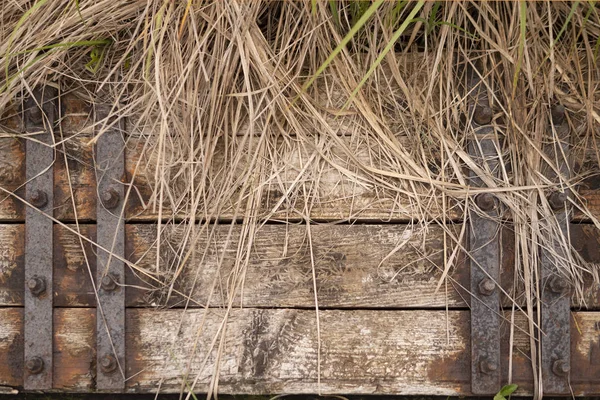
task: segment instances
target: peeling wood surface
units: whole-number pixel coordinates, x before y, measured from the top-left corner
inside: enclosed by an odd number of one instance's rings
[[[321,389],[323,393],[469,395],[470,386],[469,361],[469,311],[418,311],[331,310],[321,312]],[[278,309],[249,309],[232,309],[228,320],[220,366],[219,392],[256,394],[277,393],[315,393],[317,385],[317,336],[314,310]],[[197,392],[205,392],[208,388],[210,374],[214,370],[215,350],[211,350],[211,343],[221,324],[226,311],[215,309],[183,312],[128,309],[127,314],[127,392],[154,392],[160,382],[162,392],[179,392],[189,364],[188,383],[198,376]],[[76,392],[93,390],[95,309],[55,309],[55,324],[57,335],[55,346],[55,389]],[[575,361],[572,365],[571,381],[575,395],[596,395],[600,393],[598,357],[600,314],[591,312],[574,312],[571,320],[573,334],[571,350]],[[22,310],[17,308],[0,308],[0,385],[19,387],[22,383]],[[515,332],[513,375],[522,395],[531,393],[531,368],[528,361],[529,339],[518,328]],[[502,325],[504,381],[507,377],[509,328],[508,322]],[[525,318],[517,315],[517,327],[526,328]],[[197,338],[197,347],[195,357],[191,349]]]

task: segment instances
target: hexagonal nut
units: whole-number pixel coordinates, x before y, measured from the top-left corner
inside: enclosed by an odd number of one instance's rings
[[[106,275],[102,277],[101,282],[101,288],[106,291],[113,291],[117,288],[118,278],[111,274],[110,275]]]
[[[27,281],[27,286],[31,293],[35,296],[39,296],[46,291],[46,282],[44,278],[36,275],[32,277]]]
[[[44,368],[44,362],[42,358],[36,356],[31,358],[26,362],[25,367],[27,371],[31,374],[38,374],[42,372]]]
[[[493,294],[496,288],[496,283],[492,280],[488,278],[485,278],[480,281],[478,287],[480,295],[489,296]]]
[[[111,355],[107,354],[101,358],[99,362],[100,368],[104,374],[109,374],[113,372],[116,371],[117,367],[117,363],[115,357]]]
[[[48,203],[48,198],[47,194],[43,191],[38,189],[34,189],[29,195],[28,200],[34,207],[40,208],[44,208]]]
[[[552,371],[555,375],[559,376],[564,377],[568,375],[570,371],[570,367],[568,363],[565,361],[561,359],[555,361],[554,362],[552,366]]]
[[[479,364],[479,368],[481,373],[485,374],[489,374],[494,372],[498,370],[498,365],[495,363],[491,362],[488,360],[482,360]]]
[[[120,200],[120,195],[117,190],[116,191],[114,188],[110,188],[101,193],[101,200],[102,204],[106,209],[111,210],[115,209],[119,204]]]
[[[552,276],[548,281],[548,287],[554,294],[563,295],[570,293],[570,285],[566,279],[559,276]]]
[[[473,115],[473,120],[479,125],[485,125],[489,124],[492,120],[493,116],[493,112],[490,106],[484,105],[476,105]]]
[[[475,202],[478,207],[483,211],[489,212],[490,211],[494,210],[496,207],[496,197],[491,193],[479,193],[475,198]]]
[[[564,209],[566,201],[568,200],[568,194],[565,192],[552,192],[548,197],[548,202],[552,210],[557,211]]]

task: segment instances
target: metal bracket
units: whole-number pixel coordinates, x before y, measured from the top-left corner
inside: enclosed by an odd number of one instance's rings
[[[53,364],[53,220],[46,215],[53,216],[53,191],[54,187],[53,168],[54,157],[53,140],[53,128],[56,118],[56,106],[57,90],[48,86],[33,90],[33,95],[25,100],[25,131],[33,137],[26,139],[26,200],[33,207],[27,207],[25,219],[25,274],[24,319],[24,389],[29,390],[37,390],[52,389],[53,378],[52,374]]]
[[[550,249],[542,248],[540,252],[541,260],[542,290],[541,297],[541,331],[542,381],[545,394],[570,394],[569,382],[570,358],[570,286],[566,279],[559,273],[559,266],[570,258],[565,245],[554,239]],[[569,127],[565,120],[565,111],[563,106],[559,105],[552,109],[552,120],[557,136],[550,135],[553,139],[557,137],[560,142],[545,146],[544,150],[551,160],[556,161],[558,172],[548,167],[545,172],[545,176],[551,181],[560,182],[558,173],[565,179],[569,179],[570,173],[568,160],[570,153],[570,144]],[[568,238],[570,215],[568,208],[569,190],[551,192],[547,198],[548,204],[553,211],[563,238]]]
[[[97,269],[96,276],[98,301],[97,312],[97,390],[114,390],[123,389],[125,385],[125,308],[124,265],[123,261],[125,241],[124,230],[124,221],[121,217],[123,205],[124,189],[122,183],[125,170],[124,145],[121,126],[117,126],[107,130],[98,138],[96,146],[96,171],[98,186],[97,217],[97,240],[98,246],[111,252],[110,253],[98,248],[97,253]],[[109,114],[107,106],[96,106],[96,121],[106,119]]]
[[[474,201],[479,210],[472,211],[470,215],[469,247],[471,256],[470,263],[471,285],[471,389],[473,394],[493,394],[497,392],[501,383],[500,336],[500,294],[497,286],[500,276],[500,243],[499,204],[493,193],[481,193],[476,195]],[[468,144],[468,153],[481,169],[488,171],[486,175],[497,176],[500,162],[498,137],[491,123],[493,115],[486,94],[477,94],[473,100],[470,109],[470,115],[475,136]],[[483,187],[487,186],[474,170],[470,172],[470,184],[474,187]],[[478,89],[479,80],[475,79],[473,83],[474,91]],[[484,92],[483,88],[479,91]]]

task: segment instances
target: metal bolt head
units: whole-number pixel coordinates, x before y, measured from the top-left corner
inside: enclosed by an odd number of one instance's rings
[[[491,362],[487,360],[484,360],[479,363],[479,368],[481,373],[485,374],[489,374],[494,372],[498,370],[498,367],[496,363]]]
[[[482,125],[486,125],[490,123],[492,121],[493,115],[492,109],[488,106],[482,105],[477,105],[474,111],[473,118],[473,119],[477,124]]]
[[[33,357],[26,362],[25,366],[27,371],[31,374],[38,374],[42,372],[44,368],[44,362],[42,358],[35,356],[37,357]]]
[[[104,207],[109,210],[115,209],[118,205],[120,200],[120,196],[118,192],[113,188],[109,188],[101,194],[101,200]]]
[[[568,197],[567,193],[563,192],[552,192],[548,198],[548,200],[549,204],[552,210],[557,211],[562,210],[565,206],[565,202],[567,201]]]
[[[48,202],[48,198],[46,193],[43,191],[38,189],[34,189],[30,194],[29,198],[29,202],[34,206],[38,208],[42,208],[46,206]]]
[[[496,285],[492,280],[488,278],[485,278],[480,281],[478,289],[479,289],[479,293],[482,295],[488,296],[492,295],[496,287]]]
[[[568,375],[570,371],[570,367],[567,362],[561,359],[554,361],[553,365],[552,366],[552,371],[555,375],[559,376],[564,377]]]
[[[117,363],[115,358],[111,355],[107,354],[100,359],[100,367],[102,371],[106,374],[108,374],[114,372],[117,368]]]
[[[117,278],[113,276],[107,275],[106,275],[102,277],[101,282],[101,288],[106,291],[114,291],[117,287]]]
[[[549,279],[548,285],[551,291],[555,294],[567,294],[569,291],[569,283],[563,278],[558,276],[554,276]]]
[[[495,208],[496,204],[496,200],[494,195],[490,193],[480,193],[482,194],[478,194],[475,198],[475,202],[478,207],[482,210],[487,212],[491,211]]]
[[[553,107],[551,111],[551,115],[552,121],[555,125],[557,125],[561,124],[564,120],[565,116],[565,108],[563,105],[559,104]]]
[[[46,288],[46,283],[44,277],[34,276],[28,280],[27,285],[27,286],[32,294],[37,297],[38,296],[45,292]]]

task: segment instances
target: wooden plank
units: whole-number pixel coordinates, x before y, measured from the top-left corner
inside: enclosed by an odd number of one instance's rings
[[[435,395],[470,395],[468,311],[438,311],[328,310],[320,313],[321,341],[321,393]],[[317,390],[317,351],[318,345],[314,310],[274,309],[237,309],[230,311],[221,359],[219,392],[236,394],[313,393]],[[196,392],[207,392],[214,367],[215,353],[210,344],[225,314],[224,310],[210,309],[205,317],[204,310],[189,311],[128,309],[127,348],[128,372],[127,391],[142,393],[155,392],[160,384],[161,392],[179,393],[187,368],[192,365],[187,377],[188,385],[199,375]],[[62,391],[83,392],[93,390],[95,310],[91,309],[61,309],[55,309],[55,356],[59,363],[55,364],[55,388]],[[600,393],[600,367],[598,363],[600,312],[573,312],[571,352],[573,357],[571,383],[575,395],[596,395]],[[0,385],[19,387],[22,381],[22,308],[0,308]],[[516,328],[514,338],[513,378],[520,386],[519,395],[530,395],[532,390],[532,375],[529,360],[529,339],[523,331]],[[503,361],[503,383],[507,380],[508,362],[509,322],[502,325]],[[517,315],[516,326],[522,329],[526,328],[526,319]],[[198,347],[194,357],[191,349],[195,343]],[[203,360],[208,355],[207,364],[202,368]]]
[[[311,198],[310,217],[317,220],[344,219],[354,219],[376,221],[406,221],[418,215],[416,200],[368,185],[359,183],[345,175],[318,156],[304,173],[303,182],[308,182],[316,176],[320,176]],[[72,94],[68,94],[61,98],[62,112],[61,126],[64,138],[73,137],[65,141],[64,149],[59,145],[55,167],[56,201],[55,218],[68,221],[74,219],[65,162],[61,152],[66,151],[78,215],[81,221],[95,219],[96,202],[92,147],[87,144],[91,136],[93,122],[90,104]],[[296,142],[281,142],[275,151],[280,155],[278,164],[266,160],[266,171],[281,173],[281,181],[272,181],[265,189],[265,194],[257,214],[265,218],[273,211],[272,219],[304,219],[305,198],[302,189],[290,190],[289,199],[278,205],[280,199],[294,182],[314,150],[301,148]],[[18,189],[24,182],[24,142],[14,136],[23,130],[17,105],[5,111],[0,119],[0,187],[23,195]],[[155,160],[143,159],[135,180],[135,189],[131,194],[127,209],[127,217],[131,220],[154,220],[159,215],[151,208],[144,207],[151,198],[155,168]],[[387,168],[383,159],[369,155],[368,135],[362,138],[344,135],[352,125],[354,116],[346,116],[335,119],[344,144],[361,162],[376,168]],[[600,217],[600,186],[597,176],[586,179],[580,186],[580,194],[594,216]],[[23,221],[24,209],[20,202],[2,192],[0,196],[0,221]],[[145,140],[133,134],[129,139],[126,163],[130,181],[141,153]],[[326,152],[332,161],[360,176],[364,176],[337,144]],[[215,152],[216,159],[209,177],[210,183],[218,185],[225,166],[224,147],[221,143]],[[599,171],[596,154],[592,149],[584,150],[583,163],[577,168],[581,172]],[[400,134],[396,139],[410,152],[418,151],[416,144]],[[232,202],[217,216],[222,219],[230,219],[234,215]],[[450,202],[449,218],[461,218],[463,213]],[[430,218],[441,215],[440,203],[433,206],[433,213]],[[198,218],[205,218],[206,211],[201,203],[197,214]],[[430,202],[431,195],[425,191],[419,201]],[[163,218],[172,217],[169,206],[163,210]],[[575,220],[587,220],[579,211],[574,214]],[[392,129],[402,133],[408,127],[397,126]],[[210,209],[209,201],[208,213],[214,215],[215,211]],[[397,181],[395,187],[407,183]],[[57,129],[57,142],[61,140]]]
[[[87,103],[71,95],[67,95],[61,99],[63,112],[59,129],[55,129],[55,142],[58,143],[54,168],[55,191],[54,196],[54,217],[61,220],[75,220],[75,214],[73,210],[71,191],[73,192],[77,209],[77,217],[82,221],[95,219],[96,200],[95,179],[93,165],[92,146],[88,145],[91,130],[90,107]],[[0,187],[23,198],[24,191],[21,187],[25,184],[25,140],[19,137],[24,130],[21,119],[21,114],[17,112],[17,105],[5,111],[0,123]],[[0,221],[23,221],[25,209],[22,203],[2,190],[0,196]],[[64,158],[65,152],[68,160],[66,165]]]
[[[465,288],[469,287],[469,275],[460,257],[451,270],[447,296],[444,286],[435,291],[443,264],[441,246],[443,240],[441,227],[432,226],[422,233],[405,226],[383,225],[320,225],[311,227],[320,307],[353,308],[458,308],[467,307],[470,298]],[[310,255],[304,226],[265,225],[257,234],[246,273],[242,302],[247,307],[314,307],[314,301]],[[175,282],[173,296],[167,301],[168,290],[149,279],[141,280],[139,272],[126,268],[126,304],[130,307],[157,305],[182,306],[185,299],[176,292],[192,297],[191,307],[204,306],[218,270],[217,256],[224,250],[228,226],[221,226],[216,231],[215,241],[203,263],[196,261],[198,268],[187,266]],[[60,307],[94,307],[96,303],[90,276],[95,276],[96,258],[91,245],[84,240],[85,254],[77,236],[59,225],[55,225],[54,303]],[[24,225],[0,225],[0,306],[23,306],[23,249]],[[144,224],[126,225],[126,257],[140,268],[152,274],[156,273],[155,225]],[[587,269],[600,263],[600,233],[591,225],[571,224],[572,240]],[[503,251],[501,281],[503,290],[524,305],[522,287],[513,288],[514,274],[514,238],[508,226],[503,232],[502,243]],[[176,254],[173,250],[181,246],[183,226],[168,228],[163,235],[159,280],[170,282],[175,266]],[[227,280],[236,259],[235,246],[240,230],[239,225],[233,231],[229,247],[222,262],[217,286],[210,305],[217,307],[227,304],[227,296],[220,290],[227,287]],[[572,303],[575,309],[600,310],[600,289],[589,274],[585,280],[581,299],[574,297]],[[95,241],[95,225],[80,224],[81,234]],[[201,240],[196,244],[197,254],[204,250],[207,241]],[[509,307],[512,301],[503,295],[503,305]],[[234,302],[240,304],[239,293]],[[196,286],[191,290],[195,278]]]
[[[318,225],[311,227],[312,248],[317,284],[318,301],[321,307],[350,308],[364,307],[393,308],[465,307],[466,292],[459,289],[468,282],[468,270],[461,268],[462,259],[451,269],[450,276],[458,282],[453,286],[450,281],[447,295],[443,287],[435,292],[443,269],[443,230],[435,225],[423,231],[400,225]],[[250,307],[314,307],[314,300],[311,253],[305,225],[265,225],[256,233],[244,279],[243,298],[238,291],[234,297],[234,303]],[[190,265],[203,265],[199,268],[186,268],[175,286],[177,291],[190,295],[200,305],[206,304],[210,295],[212,307],[226,305],[229,299],[227,292],[228,281],[238,259],[237,244],[240,238],[240,227],[233,228],[228,244],[229,226],[218,226],[213,235],[214,246],[208,246],[209,251],[204,260],[200,261],[207,245],[207,238],[196,242],[196,256],[189,260]],[[127,225],[127,242],[129,259],[147,271],[156,271],[156,225]],[[160,257],[162,273],[166,276],[173,276],[175,265],[168,265],[177,259],[176,249],[183,243],[184,227],[170,227],[164,231]],[[166,289],[144,294],[139,290],[128,288],[128,305],[162,304]],[[172,304],[182,303],[183,298],[173,298]],[[135,282],[131,273],[127,282]]]

